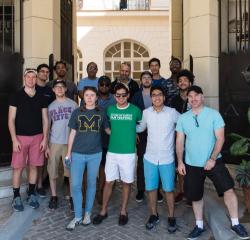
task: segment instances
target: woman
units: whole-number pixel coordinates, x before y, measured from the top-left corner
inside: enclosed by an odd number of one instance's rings
[[[91,223],[90,217],[95,197],[96,189],[96,179],[98,172],[102,154],[101,137],[101,131],[103,127],[109,135],[110,131],[105,113],[96,106],[97,100],[97,91],[95,87],[85,87],[83,94],[84,104],[73,112],[70,119],[69,124],[71,131],[69,136],[67,158],[71,159],[71,167],[70,171],[72,180],[71,184],[74,204],[75,215],[74,219],[70,222],[66,228],[68,230],[73,230],[76,226],[82,222],[83,225],[87,225]],[[84,171],[87,166],[88,171],[87,174],[87,186],[85,210],[84,218],[82,221],[82,183]]]

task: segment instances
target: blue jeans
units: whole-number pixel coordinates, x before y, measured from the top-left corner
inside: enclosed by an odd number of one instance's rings
[[[87,167],[88,172],[87,173],[87,189],[86,196],[85,213],[91,213],[95,197],[96,189],[96,180],[99,169],[100,162],[101,160],[102,152],[94,154],[83,154],[72,152],[72,157],[71,170],[71,186],[73,198],[75,215],[76,218],[82,218],[82,184],[85,167]]]

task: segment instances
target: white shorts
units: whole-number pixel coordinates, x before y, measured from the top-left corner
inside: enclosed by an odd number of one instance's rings
[[[106,181],[110,182],[116,180],[120,179],[124,182],[126,183],[130,183],[134,182],[135,168],[136,153],[128,154],[122,154],[107,152],[106,161],[105,167]]]

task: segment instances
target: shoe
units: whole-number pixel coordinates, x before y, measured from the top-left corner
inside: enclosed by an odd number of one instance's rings
[[[231,230],[241,239],[250,239],[250,238],[244,226],[240,224],[232,226],[231,225]]]
[[[144,200],[144,191],[138,191],[137,195],[136,196],[136,202],[140,203],[141,202]]]
[[[58,207],[58,197],[56,196],[51,196],[49,203],[49,208],[52,209],[57,209]]]
[[[28,196],[27,200],[30,207],[34,209],[37,209],[40,205],[38,201],[37,200],[37,196],[33,194],[29,195],[31,196]]]
[[[46,198],[46,192],[44,188],[43,187],[41,188],[37,188],[36,190],[37,196],[38,194],[40,198]]]
[[[66,230],[71,231],[75,229],[76,225],[80,225],[82,221],[81,217],[80,219],[74,218],[75,219],[71,220],[71,222],[67,225]]]
[[[120,214],[119,216],[118,225],[123,226],[127,224],[128,222],[128,212],[126,215]]]
[[[157,202],[160,203],[164,202],[163,201],[163,197],[159,189],[158,192],[158,198]]]
[[[91,215],[90,213],[85,213],[84,218],[82,222],[82,224],[86,226],[90,224],[91,224],[91,217],[90,219]]]
[[[74,212],[74,205],[73,198],[71,197],[69,197],[69,206],[72,212]]]
[[[158,214],[156,215],[152,215],[150,216],[148,221],[145,226],[146,226],[146,229],[149,230],[150,230],[156,227],[156,226],[159,222],[159,216]]]
[[[196,225],[195,227],[188,236],[187,240],[188,239],[189,240],[193,240],[199,237],[205,230],[201,228],[200,228]]]
[[[101,214],[96,215],[93,219],[93,223],[94,225],[98,225],[102,223],[102,221],[108,217],[108,216],[107,212],[105,215],[101,215]]]
[[[24,209],[24,207],[20,196],[19,196],[15,198],[14,198],[12,202],[12,206],[14,210],[14,211],[19,212],[23,211]]]
[[[168,220],[168,231],[169,233],[173,233],[176,232],[177,228],[176,221],[175,217],[169,217]]]
[[[177,204],[181,202],[183,200],[184,194],[185,193],[181,192],[177,194],[175,198],[175,204]]]

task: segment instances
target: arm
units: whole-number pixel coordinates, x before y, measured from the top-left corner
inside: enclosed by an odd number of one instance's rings
[[[183,156],[184,148],[185,136],[183,132],[177,132],[176,139],[176,151],[178,163],[178,170],[179,174],[184,175],[186,174],[186,171],[185,166],[183,162]]]
[[[136,125],[136,132],[138,133],[142,132],[147,128],[147,124],[146,119],[144,111],[143,113],[142,120],[138,122],[140,123]]]
[[[217,157],[219,153],[220,153],[223,146],[225,140],[224,133],[224,127],[221,128],[217,129],[216,129],[214,133],[215,133],[216,141],[211,155],[209,159],[208,159],[204,168],[206,170],[210,170],[215,166]]]
[[[15,122],[17,108],[13,106],[9,106],[8,121],[8,125],[12,141],[13,145],[13,152],[20,152],[21,148],[21,144],[20,143],[17,139],[16,133]]]
[[[105,132],[109,135],[111,135],[111,131],[110,128],[105,128]]]
[[[42,114],[43,130],[43,139],[40,145],[40,148],[41,152],[46,150],[47,149],[48,137],[49,122],[48,121],[48,109],[46,108],[42,108]]]
[[[70,158],[71,158],[71,155],[72,147],[76,133],[76,130],[75,129],[71,129],[68,140],[68,149],[67,154],[66,156]]]

